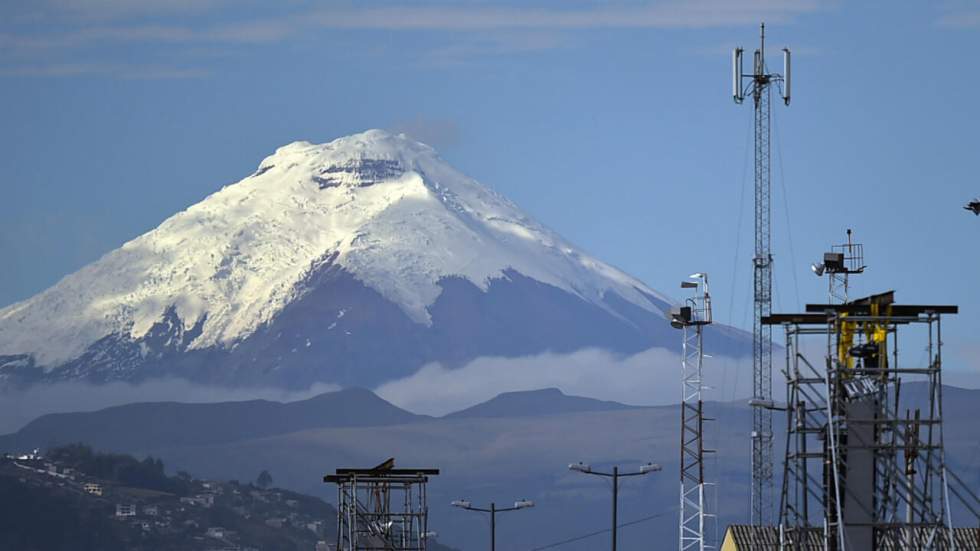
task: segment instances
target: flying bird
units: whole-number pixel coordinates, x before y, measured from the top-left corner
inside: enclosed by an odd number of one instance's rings
[[[980,217],[980,198],[977,198],[967,204],[963,208],[972,212],[976,215]]]

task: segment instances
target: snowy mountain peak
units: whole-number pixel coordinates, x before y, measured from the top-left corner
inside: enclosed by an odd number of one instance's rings
[[[393,303],[418,324],[431,324],[429,307],[438,299],[445,278],[464,278],[485,291],[493,280],[505,278],[511,271],[566,292],[607,310],[610,291],[635,306],[658,315],[666,299],[635,279],[583,253],[551,231],[530,219],[517,206],[446,164],[430,146],[381,130],[371,130],[322,144],[299,141],[281,147],[262,161],[254,174],[225,187],[32,298],[0,310],[0,356],[27,354],[39,365],[49,369],[72,360],[106,337],[138,340],[175,323],[182,326],[166,334],[188,349],[232,348],[308,292],[307,277],[326,264],[337,266]]]
[[[259,170],[278,165],[309,162],[320,167],[320,171],[327,173],[359,168],[369,171],[373,168],[397,167],[403,170],[410,170],[415,168],[420,157],[431,159],[438,158],[435,150],[424,144],[415,141],[403,134],[393,134],[384,130],[373,129],[364,132],[341,138],[325,144],[313,144],[307,141],[297,141],[277,149],[275,153],[262,161]]]

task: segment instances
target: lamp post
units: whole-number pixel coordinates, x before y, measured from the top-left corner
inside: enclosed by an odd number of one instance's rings
[[[491,502],[489,508],[481,508],[472,506],[471,502],[467,500],[456,500],[451,502],[452,506],[466,510],[485,513],[489,513],[491,518],[491,551],[495,551],[495,517],[497,513],[513,511],[534,507],[534,502],[530,500],[524,499],[515,502],[514,506],[506,508],[497,508],[494,502]]]
[[[616,551],[617,547],[618,518],[618,490],[619,478],[624,477],[645,475],[652,472],[662,471],[662,467],[658,464],[649,463],[641,466],[639,470],[634,472],[621,473],[618,466],[614,466],[611,473],[593,470],[590,465],[581,462],[568,465],[569,470],[592,475],[611,478],[613,491],[612,502],[612,534],[611,547],[612,551]]]

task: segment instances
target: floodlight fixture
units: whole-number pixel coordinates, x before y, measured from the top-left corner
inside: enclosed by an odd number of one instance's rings
[[[569,464],[568,469],[572,471],[582,472],[588,474],[592,472],[590,465],[581,462],[577,463]]]
[[[647,474],[653,472],[658,472],[662,470],[662,466],[659,464],[652,463],[648,463],[641,466],[639,472],[642,474]]]
[[[451,506],[467,509],[471,508],[471,502],[467,500],[455,500],[451,502]]]
[[[519,509],[528,508],[534,507],[534,502],[531,500],[523,499],[518,501],[515,501],[514,506],[515,509]]]
[[[693,318],[693,312],[691,306],[682,306],[678,307],[673,307],[670,312],[671,318],[670,324],[673,328],[678,329],[682,328],[690,324]]]
[[[815,264],[811,264],[811,269],[816,276],[820,277],[824,274],[825,270],[825,265],[822,263],[817,263]]]

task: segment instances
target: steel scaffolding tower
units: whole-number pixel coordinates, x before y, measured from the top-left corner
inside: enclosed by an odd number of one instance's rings
[[[753,59],[753,73],[742,74],[742,48],[735,48],[733,59],[733,96],[736,103],[742,103],[747,93],[752,96],[754,107],[754,142],[755,252],[753,260],[754,313],[753,334],[753,404],[772,402],[772,354],[771,327],[762,323],[762,319],[771,314],[772,292],[771,214],[771,149],[770,140],[771,90],[773,83],[782,87],[782,99],[787,106],[790,101],[790,51],[784,48],[784,75],[768,72],[765,60],[765,23],[760,26],[760,47],[755,51]],[[751,520],[752,524],[763,525],[772,521],[773,500],[772,413],[770,409],[758,406],[753,408]]]
[[[703,328],[712,322],[711,299],[709,291],[707,274],[697,272],[689,277],[696,281],[683,281],[680,287],[692,290],[692,297],[688,298],[684,305],[673,310],[671,324],[683,331],[680,466],[679,541],[679,551],[692,550],[704,551],[715,546],[706,543],[706,520],[714,516],[706,513],[704,454],[714,452],[703,447],[704,423],[702,392],[704,388],[703,379]]]
[[[394,469],[394,459],[390,459],[376,467],[368,469],[339,468],[334,475],[325,475],[323,481],[338,484],[338,522],[337,551],[425,551],[430,534],[427,527],[428,514],[426,485],[430,476],[439,474],[438,469]]]
[[[953,549],[954,536],[950,515],[948,475],[959,481],[946,467],[943,447],[941,315],[958,313],[957,306],[895,305],[893,291],[843,303],[807,305],[807,313],[771,315],[763,323],[783,326],[786,332],[787,434],[779,520],[781,549],[808,549],[816,534],[823,542],[823,548],[835,551],[873,549]],[[906,329],[902,341],[923,344],[926,363],[906,365],[898,350],[899,330]],[[815,349],[805,343],[811,336],[825,340],[824,358],[815,362],[807,358]],[[978,503],[970,488],[952,489],[954,494],[976,515],[971,503]],[[860,259],[844,268],[857,270]]]

